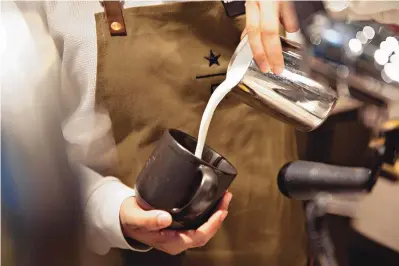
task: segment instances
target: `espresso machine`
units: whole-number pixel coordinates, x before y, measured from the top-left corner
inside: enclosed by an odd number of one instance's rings
[[[361,113],[361,119],[367,127],[372,128],[373,138],[369,145],[376,159],[366,167],[346,167],[311,161],[300,161],[291,162],[282,167],[278,176],[278,183],[280,191],[287,197],[305,201],[308,236],[314,256],[320,265],[331,266],[339,265],[335,256],[334,249],[326,222],[326,215],[331,214],[352,218],[354,216],[356,203],[362,195],[370,193],[374,188],[378,178],[384,178],[395,181],[399,179],[398,163],[399,153],[399,38],[388,26],[377,23],[373,21],[351,22],[340,20],[329,15],[322,1],[294,1],[303,40],[302,56],[304,60],[301,67],[316,81],[326,84],[337,91],[338,98],[344,98],[356,101],[366,107]]]

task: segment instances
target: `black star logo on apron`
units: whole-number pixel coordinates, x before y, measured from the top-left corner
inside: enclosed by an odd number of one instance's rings
[[[210,55],[207,57],[203,57],[209,61],[209,67],[210,67],[215,64],[217,64],[219,67],[220,65],[218,61],[218,60],[221,55],[215,55],[211,49],[210,51]]]

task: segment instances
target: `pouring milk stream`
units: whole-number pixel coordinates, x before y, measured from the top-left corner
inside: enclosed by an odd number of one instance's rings
[[[252,52],[250,48],[249,42],[248,41],[232,63],[226,74],[226,79],[215,89],[210,98],[208,102],[202,117],[198,136],[198,140],[195,152],[195,156],[202,159],[202,155],[209,126],[215,110],[224,97],[236,86],[237,86],[245,74],[253,58]]]
[[[235,53],[232,58],[226,75],[226,79],[216,88],[209,100],[203,114],[200,126],[195,156],[201,159],[209,126],[215,110],[224,97],[238,85],[246,89],[237,90],[243,97],[247,99],[246,103],[258,110],[266,113],[292,125],[299,130],[307,132],[315,129],[325,121],[333,109],[338,100],[337,93],[328,84],[324,84],[317,82],[307,75],[301,68],[302,58],[300,54],[300,46],[292,43],[282,38],[283,49],[283,53],[285,64],[285,68],[279,76],[272,73],[262,73],[252,58],[253,57],[248,40],[245,36],[241,41]]]

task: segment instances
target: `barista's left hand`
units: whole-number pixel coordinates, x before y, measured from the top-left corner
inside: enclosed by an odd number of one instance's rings
[[[124,235],[139,241],[147,245],[172,255],[178,254],[188,249],[199,247],[206,245],[211,238],[217,233],[228,213],[228,207],[233,194],[226,192],[215,213],[211,216],[209,220],[196,230],[184,231],[179,231],[164,229],[171,224],[172,220],[169,214],[165,212],[163,221],[160,225],[158,218],[160,211],[155,210],[149,211],[144,210],[139,207],[134,197],[126,199],[122,204],[120,215],[121,224],[123,229]]]
[[[280,29],[280,20],[287,32],[295,32],[299,30],[296,14],[292,4],[290,1],[261,0],[257,1],[250,0],[246,2],[246,28],[243,34],[247,33],[249,41],[255,61],[263,72],[267,72],[271,69],[273,73],[280,74],[284,68],[284,62],[282,52],[282,48],[279,35]]]

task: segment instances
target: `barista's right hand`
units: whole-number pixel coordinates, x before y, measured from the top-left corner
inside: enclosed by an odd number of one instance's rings
[[[274,74],[280,74],[284,68],[284,63],[279,33],[280,29],[280,20],[287,32],[295,32],[299,30],[296,14],[293,6],[290,1],[269,0],[260,0],[256,1],[252,0],[250,1],[246,1],[246,27],[243,33],[248,35],[248,40],[255,60],[257,64],[263,72],[267,72],[271,69]]]
[[[196,230],[182,231],[166,230],[166,228],[172,224],[172,217],[168,212],[156,210],[146,211],[139,207],[134,197],[127,198],[122,204],[120,211],[120,219],[122,228],[124,235],[141,242],[147,245],[172,255],[176,255],[188,249],[204,246],[216,233],[221,226],[228,213],[227,211],[232,195],[230,192],[226,192],[217,210],[206,223]]]

